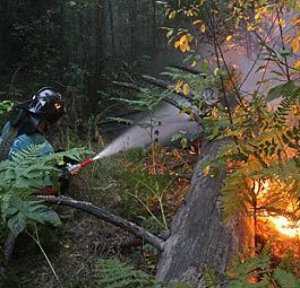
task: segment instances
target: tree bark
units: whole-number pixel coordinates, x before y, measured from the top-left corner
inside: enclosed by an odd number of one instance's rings
[[[152,20],[152,46],[153,44],[152,51],[154,52],[156,51],[156,47],[157,47],[156,43],[157,35],[158,35],[157,30],[157,7],[156,0],[152,0],[152,7],[153,11]]]
[[[96,40],[96,52],[95,50],[96,58],[96,69],[95,73],[96,75],[100,75],[101,71],[101,59],[103,56],[103,33],[105,32],[103,28],[104,26],[104,22],[105,22],[103,18],[104,8],[104,2],[103,0],[100,0],[96,1],[96,25],[95,34],[94,36]],[[113,50],[114,46],[113,48],[112,46],[112,52]]]
[[[113,6],[112,0],[109,0],[107,1],[108,5],[108,10],[110,26],[111,40],[111,48],[112,54],[111,56],[112,58],[116,56],[116,49],[115,34],[114,21]]]
[[[192,181],[192,186],[184,204],[177,213],[173,221],[171,228],[171,235],[166,242],[158,266],[157,279],[164,281],[175,281],[186,282],[197,288],[207,287],[205,280],[206,271],[214,271],[220,285],[220,287],[226,287],[226,282],[225,271],[233,256],[247,247],[253,247],[253,238],[251,233],[251,221],[243,218],[236,219],[225,225],[222,218],[221,190],[225,176],[225,171],[221,171],[217,177],[204,176],[201,167],[206,161],[214,159],[219,151],[229,140],[222,140],[215,142],[206,144],[203,149],[202,156],[197,165]]]
[[[128,5],[129,13],[130,33],[130,49],[131,59],[132,61],[136,60],[138,47],[137,46],[137,37],[139,30],[138,32],[137,17],[138,9],[137,0],[130,0],[132,1],[128,2],[129,6]]]

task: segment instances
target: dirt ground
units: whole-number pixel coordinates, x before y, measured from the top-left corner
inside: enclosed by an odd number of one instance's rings
[[[143,262],[142,251],[142,247],[134,247],[133,249],[123,248],[123,244],[131,239],[131,236],[122,230],[101,221],[91,216],[89,216],[77,211],[73,211],[69,209],[60,213],[64,223],[62,228],[43,227],[40,232],[40,237],[43,248],[46,252],[61,283],[59,283],[50,268],[45,258],[38,247],[28,236],[24,235],[18,239],[15,252],[14,258],[11,263],[7,278],[4,282],[1,287],[10,288],[48,288],[65,287],[69,288],[82,287],[96,287],[93,283],[97,276],[97,260],[110,257],[118,257],[124,259],[134,254],[137,256],[137,262]]]

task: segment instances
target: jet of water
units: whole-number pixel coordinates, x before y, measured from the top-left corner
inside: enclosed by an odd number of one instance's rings
[[[92,159],[96,160],[113,155],[120,152],[139,147],[144,148],[150,145],[155,141],[164,144],[170,142],[173,135],[177,132],[183,130],[192,133],[198,133],[201,129],[200,125],[191,121],[189,116],[180,112],[178,108],[166,103],[162,105],[162,107],[126,131],[116,139],[97,155]]]

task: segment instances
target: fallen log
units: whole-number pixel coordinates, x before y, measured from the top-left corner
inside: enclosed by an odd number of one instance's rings
[[[94,216],[102,220],[111,224],[119,227],[137,236],[138,237],[143,239],[150,244],[162,252],[164,245],[165,241],[161,238],[153,234],[141,227],[134,223],[112,213],[103,208],[98,207],[89,202],[82,201],[78,201],[68,197],[62,196],[43,196],[41,195],[36,197],[49,203],[66,206],[73,208],[78,209]]]
[[[226,269],[231,260],[233,255],[237,255],[239,252],[252,246],[253,234],[251,234],[251,224],[243,219],[237,219],[226,225],[223,223],[222,212],[221,190],[225,176],[225,171],[221,171],[217,177],[211,177],[204,174],[201,167],[206,161],[214,159],[222,147],[227,144],[229,140],[221,140],[210,143],[204,145],[201,156],[194,173],[191,190],[181,207],[174,218],[171,228],[170,236],[166,237],[161,236],[156,236],[143,228],[104,209],[96,206],[89,202],[78,201],[64,196],[38,196],[38,198],[52,204],[62,205],[81,210],[111,224],[121,228],[144,240],[159,250],[161,253],[157,271],[157,278],[162,281],[176,281],[190,283],[191,287],[206,288],[205,278],[207,271],[212,271],[216,272],[216,277],[222,288],[227,286],[225,274]]]

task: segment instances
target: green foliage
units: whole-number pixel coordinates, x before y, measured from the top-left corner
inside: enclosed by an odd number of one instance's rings
[[[229,287],[232,288],[252,288],[250,287],[265,288],[273,287],[280,288],[296,288],[300,287],[300,282],[295,275],[291,272],[286,270],[280,266],[274,267],[270,255],[264,250],[260,255],[246,259],[245,261],[236,261],[232,270],[228,274],[229,280]]]
[[[5,7],[6,5],[3,6],[3,12],[7,9],[13,9],[14,13],[10,13],[5,33],[9,34],[9,36],[5,42],[6,48],[9,52],[7,53],[9,62],[6,65],[18,69],[28,65],[30,68],[31,77],[38,81],[44,82],[46,78],[49,82],[49,74],[54,75],[61,72],[59,67],[62,60],[61,58],[62,54],[60,50],[61,46],[61,22],[59,18],[59,14],[60,10],[58,6],[56,7],[42,4],[33,8],[26,2],[18,3],[18,7],[12,6]],[[41,84],[35,82],[36,86],[40,86]],[[5,14],[3,13],[1,17],[5,17]]]
[[[201,115],[208,108],[207,103],[214,102],[216,95],[214,90],[211,90],[212,94],[208,98],[207,96],[206,89],[212,89],[212,87],[217,88],[219,85],[218,80],[216,76],[209,68],[208,64],[204,62],[198,65],[197,67],[202,73],[189,73],[177,68],[173,67],[167,67],[165,72],[160,73],[165,76],[169,76],[173,83],[177,83],[170,87],[169,96],[171,98],[171,93],[175,91],[184,93],[178,83],[182,82],[184,84],[188,84],[189,89],[193,92],[186,95],[187,99],[198,111]],[[179,97],[174,99],[178,99],[178,105],[182,104]],[[188,57],[189,61],[190,61],[194,58]]]
[[[285,95],[286,96],[291,94],[289,93],[293,93],[293,92],[297,87],[294,82],[295,81],[288,81],[287,83],[281,84],[270,89],[266,98],[267,101],[271,101],[275,99]]]
[[[218,287],[218,278],[216,273],[213,269],[206,267],[206,268],[203,273],[204,280],[206,285],[206,288],[213,288]]]
[[[276,110],[272,112],[268,110],[266,100],[262,97],[256,97],[250,102],[243,107],[238,106],[232,113],[232,125],[229,125],[229,119],[228,114],[221,110],[213,111],[205,117],[205,123],[210,127],[205,129],[208,139],[229,138],[233,139],[232,143],[225,146],[219,154],[216,160],[211,163],[207,163],[207,167],[212,168],[227,169],[227,176],[223,190],[224,210],[224,215],[226,219],[238,212],[247,213],[254,208],[253,205],[257,205],[257,199],[262,191],[255,189],[255,183],[260,180],[264,182],[268,179],[269,183],[272,183],[272,191],[266,197],[271,199],[276,196],[277,201],[271,205],[254,207],[264,211],[275,208],[279,211],[284,212],[286,200],[300,193],[299,187],[299,146],[300,132],[297,120],[293,126],[288,122],[288,118],[297,119],[300,96],[300,90],[292,81],[273,89],[270,94],[276,95],[276,89],[279,89],[279,94],[283,99]],[[274,183],[280,179],[285,188],[281,190],[280,186]],[[292,188],[290,183],[294,183]],[[230,168],[226,167],[229,163]],[[261,190],[265,189],[261,186]]]
[[[156,288],[160,287],[153,277],[141,271],[133,269],[134,268],[115,259],[111,260],[100,260],[98,266],[99,272],[99,278],[96,283],[102,288],[146,288]]]
[[[188,139],[185,131],[179,131],[179,132],[172,136],[171,141],[171,142],[175,144],[178,143],[180,144],[181,148],[183,148],[183,149],[188,147],[188,141],[189,141]]]
[[[3,100],[5,101],[1,101],[0,104],[0,115],[4,113],[9,112],[11,110],[13,106],[13,102],[9,100]]]
[[[121,183],[123,183],[122,204],[123,202],[122,209],[127,215],[127,217],[133,218],[131,217],[137,218],[142,221],[144,226],[152,231],[157,232],[168,228],[163,202],[164,194],[172,182],[172,177],[169,175],[159,175],[161,174],[151,175],[142,165],[142,163],[135,163],[135,167],[133,169],[123,170],[120,176]],[[160,209],[154,209],[155,211],[150,207],[153,206],[159,205]]]
[[[169,96],[169,92],[167,91],[163,91],[162,93],[161,89],[157,88],[153,88],[151,89],[147,88],[143,88],[141,92],[138,93],[134,99],[116,98],[114,100],[120,101],[125,103],[137,110],[142,111],[153,111],[163,100]]]
[[[11,110],[13,108],[13,104],[14,105],[12,101],[8,100],[5,100],[0,102],[0,126],[2,127],[6,120],[7,115]],[[0,132],[1,134],[1,130]]]
[[[192,119],[195,113],[201,115],[203,115],[208,108],[218,102],[216,91],[210,87],[218,87],[218,81],[216,76],[209,69],[207,62],[199,66],[201,70],[201,74],[187,73],[186,72],[174,67],[167,67],[165,72],[162,72],[161,75],[169,77],[172,81],[167,89],[156,88],[144,88],[138,93],[134,99],[119,98],[114,100],[117,100],[123,102],[140,111],[153,111],[164,101],[180,109],[182,113],[190,114]],[[180,97],[173,94],[180,93]],[[189,93],[192,89],[193,93]],[[210,93],[207,92],[209,88]]]
[[[158,282],[153,276],[145,273],[145,272],[135,269],[131,266],[116,259],[99,260],[96,268],[99,273],[97,273],[97,277],[96,284],[100,286],[97,287],[106,288],[191,288],[186,284],[177,282],[168,284]]]
[[[67,152],[57,153],[42,157],[38,157],[42,145],[34,145],[12,156],[12,160],[1,161],[0,166],[0,201],[2,218],[3,222],[16,236],[24,230],[28,225],[33,223],[50,224],[56,226],[60,224],[60,220],[56,212],[46,206],[40,201],[34,200],[33,195],[43,188],[50,185],[55,185],[59,176],[60,171],[56,165],[61,164],[64,158],[67,157],[78,160],[84,151],[81,149],[73,149]]]
[[[41,205],[42,201],[25,201],[17,197],[12,196],[2,207],[2,214],[3,220],[7,222],[8,228],[12,231],[15,236],[19,235],[23,231],[24,231],[28,223],[50,224],[54,226],[60,226],[61,222],[57,213],[46,206],[42,204]]]

